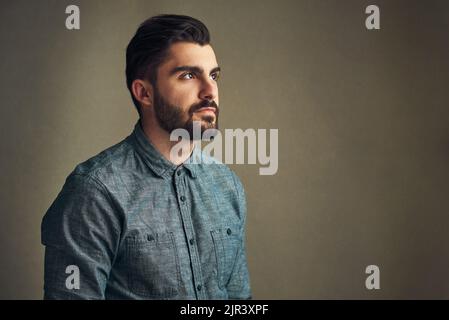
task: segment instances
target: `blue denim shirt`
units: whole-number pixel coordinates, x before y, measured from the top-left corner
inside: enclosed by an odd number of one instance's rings
[[[239,179],[227,166],[204,154],[201,150],[194,148],[190,158],[178,167],[164,158],[148,140],[138,121],[133,132],[127,138],[77,166],[67,178],[61,191],[44,216],[41,227],[42,243],[45,247],[44,299],[250,299],[251,293],[245,247],[246,200],[243,187]],[[79,271],[79,288],[68,285],[76,274],[69,271],[68,266],[76,266]],[[202,157],[212,164],[194,164]]]

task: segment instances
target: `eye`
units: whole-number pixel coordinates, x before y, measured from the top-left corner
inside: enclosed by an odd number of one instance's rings
[[[187,79],[185,80],[193,79],[194,77],[193,73],[189,72],[187,73],[183,73],[185,74],[181,75],[181,79]]]
[[[210,77],[212,77],[210,78],[216,81],[219,79],[220,75],[217,71],[216,73],[212,73]]]

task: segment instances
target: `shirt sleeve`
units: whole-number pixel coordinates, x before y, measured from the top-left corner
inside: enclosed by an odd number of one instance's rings
[[[239,206],[239,215],[241,219],[241,242],[231,276],[227,286],[227,288],[229,299],[252,299],[251,287],[246,254],[246,218],[247,214],[246,209],[246,198],[243,186],[239,178],[234,173],[234,179],[238,195]]]
[[[103,184],[94,178],[89,176],[72,173],[67,179],[61,191],[44,216],[41,227],[41,240],[45,248],[44,283],[44,299],[104,299],[107,281],[119,245],[121,225],[120,217],[112,199]]]

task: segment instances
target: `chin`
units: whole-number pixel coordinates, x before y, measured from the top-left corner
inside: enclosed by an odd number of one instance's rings
[[[203,117],[194,121],[201,121],[201,128],[206,128],[204,129],[210,128],[214,128],[216,127],[217,119],[214,117]]]

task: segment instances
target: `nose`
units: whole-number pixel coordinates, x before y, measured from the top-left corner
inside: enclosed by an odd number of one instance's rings
[[[215,100],[218,96],[218,88],[217,83],[213,80],[208,78],[203,80],[199,95],[200,100]]]

